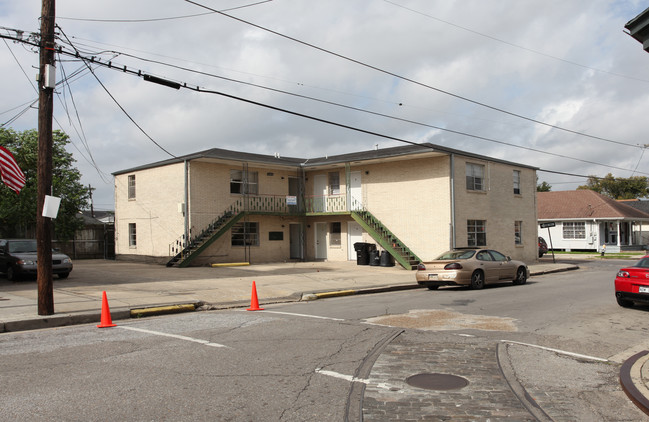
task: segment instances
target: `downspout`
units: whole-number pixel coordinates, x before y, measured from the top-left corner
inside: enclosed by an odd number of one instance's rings
[[[454,154],[450,154],[450,183],[451,205],[451,225],[450,229],[451,235],[451,249],[455,249],[456,245],[456,214],[455,205],[454,172],[455,167],[454,162]]]
[[[188,176],[189,168],[189,162],[185,158],[184,163],[184,208],[183,212],[184,216],[184,231],[185,241],[188,245],[189,239],[189,191],[188,187],[189,181],[189,174]]]
[[[352,211],[351,200],[350,179],[350,163],[346,161],[345,166],[345,173],[346,195],[346,211]]]

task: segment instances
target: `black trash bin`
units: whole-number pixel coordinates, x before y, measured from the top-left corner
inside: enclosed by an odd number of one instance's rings
[[[379,251],[375,249],[370,249],[369,254],[369,265],[372,266],[379,266],[380,264],[380,251]]]
[[[384,250],[381,254],[380,259],[380,266],[385,267],[390,267],[395,266],[394,257],[388,252]]]
[[[354,243],[354,248],[357,254],[357,265],[369,265],[370,258],[369,255],[370,250],[376,250],[376,246],[373,244],[362,242]]]

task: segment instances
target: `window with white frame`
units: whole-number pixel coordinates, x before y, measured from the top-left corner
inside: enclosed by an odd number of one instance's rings
[[[231,233],[231,246],[259,246],[259,224],[256,222],[238,222],[232,226]]]
[[[468,163],[466,163],[466,186],[467,190],[485,191],[485,186],[484,179],[485,169],[484,165]]]
[[[513,170],[513,188],[514,194],[519,195],[521,194],[520,182],[521,180],[521,172],[517,170]]]
[[[563,222],[562,229],[563,239],[586,239],[586,233],[585,222]]]
[[[129,175],[128,178],[128,199],[133,201],[136,197],[136,190],[135,175]]]
[[[467,220],[467,246],[471,247],[480,246],[486,246],[486,220]]]
[[[134,248],[135,248],[137,244],[136,227],[136,223],[130,223],[128,224],[129,242],[129,247]]]
[[[258,194],[258,172],[254,171],[230,170],[230,192],[233,194]]]
[[[514,228],[515,241],[515,245],[522,245],[522,221],[515,221]]]

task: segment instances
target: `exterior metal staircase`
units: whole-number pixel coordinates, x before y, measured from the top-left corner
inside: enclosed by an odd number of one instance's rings
[[[391,254],[398,263],[406,269],[416,270],[418,265],[422,260],[413,252],[399,239],[384,226],[376,217],[366,210],[351,211],[352,218],[359,223],[370,236],[382,247]]]
[[[186,243],[183,236],[176,241],[172,249],[175,254],[166,264],[167,267],[177,266],[178,267],[185,267],[204,250],[216,240],[225,233],[238,221],[243,217],[244,212],[238,212],[236,213],[232,210],[227,210],[210,224],[196,236],[190,238]]]

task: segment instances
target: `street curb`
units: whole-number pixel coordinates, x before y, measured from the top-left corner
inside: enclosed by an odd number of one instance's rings
[[[132,309],[130,311],[130,318],[137,318],[153,316],[187,312],[192,312],[202,305],[199,301],[198,303],[177,304],[173,305],[152,307]]]
[[[530,276],[534,276],[547,274],[563,272],[571,271],[580,269],[579,268],[579,266],[575,265],[570,265],[570,266],[562,268],[555,269],[549,270],[544,270],[532,272],[531,271]]]
[[[623,390],[632,402],[641,410],[649,416],[649,391],[644,385],[641,378],[641,367],[649,362],[649,351],[645,350],[638,353],[626,360],[620,369],[620,374],[619,379]]]
[[[353,295],[370,294],[378,293],[425,288],[425,286],[421,286],[417,284],[410,284],[408,285],[398,285],[378,287],[372,287],[355,290],[345,290],[321,292],[309,293],[302,293],[302,301],[308,301],[327,298],[347,296]]]

